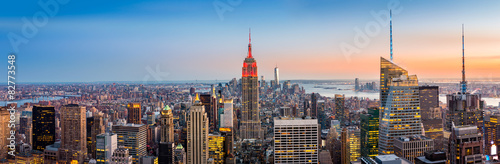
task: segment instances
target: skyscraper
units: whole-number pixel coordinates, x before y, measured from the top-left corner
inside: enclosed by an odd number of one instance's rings
[[[447,145],[450,140],[451,134],[452,136],[453,125],[458,126],[464,126],[466,125],[475,126],[478,128],[478,132],[482,132],[483,122],[483,113],[484,103],[481,99],[481,95],[477,94],[467,93],[467,82],[465,78],[465,68],[464,45],[464,36],[462,32],[462,80],[460,83],[460,92],[446,95],[448,108],[444,124],[444,133],[443,137],[445,143],[445,151],[450,152],[446,150],[452,145]]]
[[[377,107],[373,107],[375,108],[369,108],[367,114],[363,114],[360,116],[361,122],[361,156],[364,157],[374,157],[378,155],[378,151],[379,145],[378,147],[379,131],[379,111]]]
[[[277,66],[277,64],[274,70],[274,82],[276,86],[276,88],[280,88],[279,75],[279,68]]]
[[[80,106],[76,104],[69,104],[63,106],[60,111],[61,119],[61,124],[60,122],[61,130],[61,146],[59,149],[59,159],[58,159],[60,163],[69,163],[74,160],[78,161],[79,163],[83,163],[87,155],[86,128],[86,109],[84,106]]]
[[[406,70],[398,66],[392,62],[381,57],[381,68],[380,81],[381,91],[380,93],[381,105],[380,109],[381,113],[379,141],[379,154],[394,154],[394,149],[393,144],[395,139],[402,136],[421,135],[422,133],[422,128],[419,101],[419,89],[417,75],[408,75]]]
[[[476,126],[467,125],[457,126],[452,125],[452,129],[449,141],[450,143],[448,149],[448,155],[449,153],[448,159],[450,162],[450,164],[479,164],[483,163],[483,138],[481,133]]]
[[[345,126],[349,115],[348,109],[346,112],[345,103],[345,99],[344,95],[335,94],[335,117],[337,121],[338,119],[341,124],[341,126]]]
[[[412,162],[413,163],[415,163],[415,158],[419,157],[424,155],[424,152],[432,150],[434,150],[434,140],[430,138],[424,136],[418,135],[414,135],[416,136],[400,137],[394,140],[394,151],[396,156],[404,158]]]
[[[109,164],[113,153],[117,148],[117,135],[112,133],[104,133],[96,136],[96,158],[97,164]]]
[[[209,140],[209,158],[212,158],[214,162],[215,163],[220,164],[224,163],[225,151],[224,149],[225,137],[219,134],[209,134],[208,138]]]
[[[311,96],[311,117],[316,118],[318,118],[318,99],[317,97],[318,95],[314,93],[312,93]]]
[[[439,106],[439,90],[438,86],[419,86],[419,98],[422,118],[422,122],[424,127],[425,132],[425,136],[430,138],[434,140],[434,146],[437,150],[443,148],[443,129],[442,112]]]
[[[7,157],[7,152],[9,151],[7,147],[8,144],[9,146],[9,140],[6,139],[10,137],[10,132],[11,128],[9,128],[10,114],[6,107],[1,107],[0,110],[0,159],[3,159]]]
[[[320,126],[317,119],[303,119],[299,118],[285,119],[284,118],[280,119],[274,118],[274,134],[275,138],[274,145],[274,163],[319,163],[319,158],[318,156],[319,152],[320,130]]]
[[[142,124],[141,121],[142,116],[141,115],[141,104],[139,103],[128,103],[127,106],[128,112],[128,116],[127,123],[138,124]]]
[[[359,83],[359,79],[357,78],[355,78],[355,91],[359,91],[360,88]]]
[[[214,132],[215,131],[217,127],[217,123],[219,119],[218,117],[217,100],[215,94],[199,94],[199,99],[203,106],[205,106],[205,110],[209,119],[209,122],[210,132]]]
[[[94,159],[96,159],[96,136],[105,132],[104,119],[104,114],[101,112],[96,112],[92,114],[91,113],[91,117],[87,117],[87,130],[87,150],[89,155]]]
[[[199,100],[198,94],[196,97],[195,104],[191,107],[188,119],[187,120],[187,163],[192,164],[206,164],[209,157],[208,143],[209,145],[208,137],[209,121],[204,107]]]
[[[168,105],[167,104],[161,112],[160,125],[161,123],[161,135],[160,148],[159,152],[160,154],[158,158],[160,164],[169,164],[173,163],[173,158],[174,154],[170,154],[173,153],[174,138],[173,117],[172,111]]]
[[[342,131],[341,136],[342,144],[342,148],[341,152],[342,156],[342,164],[349,164],[351,160],[352,161],[357,161],[359,157],[361,157],[360,137],[361,137],[360,129],[355,126],[348,126],[350,127],[345,127]]]
[[[248,56],[245,58],[242,69],[242,106],[241,123],[240,134],[242,139],[260,139],[260,135],[261,123],[259,118],[258,79],[257,65],[256,60],[252,57],[251,40],[249,36],[248,52]]]
[[[32,111],[33,111],[32,118],[32,146],[33,150],[35,150],[44,151],[44,150],[46,146],[54,144],[55,140],[55,108],[52,106],[42,106],[34,105]]]
[[[129,155],[131,156],[134,163],[138,163],[139,161],[140,156],[144,156],[148,153],[146,152],[147,140],[147,125],[143,124],[132,124],[128,123],[130,124],[120,125],[114,125],[112,128],[113,133],[117,134],[118,143],[118,147],[123,146],[128,149]]]
[[[172,111],[168,105],[167,104],[161,112],[161,120],[160,118],[161,126],[161,142],[174,142],[174,135],[173,120],[173,116]]]

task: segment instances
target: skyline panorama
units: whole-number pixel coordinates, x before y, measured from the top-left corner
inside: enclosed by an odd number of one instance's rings
[[[379,79],[379,57],[390,58],[390,47],[389,10],[392,10],[393,61],[421,79],[457,79],[461,78],[462,24],[465,24],[465,67],[467,78],[486,81],[497,81],[500,75],[500,51],[497,46],[500,42],[500,23],[493,21],[500,13],[494,6],[498,6],[500,2],[485,1],[481,3],[448,1],[390,1],[357,3],[341,1],[280,1],[266,2],[264,6],[262,1],[240,1],[231,4],[222,1],[206,2],[157,1],[137,2],[99,2],[99,6],[91,6],[97,1],[59,3],[57,9],[47,9],[42,5],[25,1],[15,1],[1,8],[8,13],[0,17],[4,25],[0,30],[4,37],[0,41],[0,53],[7,55],[13,52],[16,56],[17,82],[24,83],[135,81],[194,81],[198,80],[221,81],[241,77],[241,64],[247,54],[248,28],[252,29],[253,55],[258,64],[259,78],[264,75],[266,80],[273,79],[274,66],[279,66],[281,80],[326,80],[358,78],[368,80]],[[35,31],[26,31],[31,25]],[[1,63],[2,68],[9,63]],[[26,3],[31,4],[23,8]]]

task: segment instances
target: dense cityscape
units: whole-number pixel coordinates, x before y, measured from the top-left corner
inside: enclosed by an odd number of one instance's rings
[[[460,60],[460,77],[419,79],[414,70],[408,69],[397,60],[402,54],[393,54],[393,11],[389,9],[389,40],[385,46],[390,53],[381,55],[378,61],[369,61],[378,65],[376,79],[358,77],[350,79],[334,78],[330,80],[280,78],[280,71],[287,71],[275,64],[274,69],[270,70],[259,68],[262,56],[252,44],[252,34],[259,36],[249,30],[246,54],[239,54],[242,66],[226,68],[241,75],[228,80],[195,80],[171,81],[152,76],[157,81],[48,82],[16,82],[16,71],[21,53],[8,53],[9,64],[7,84],[0,87],[0,163],[39,164],[250,164],[265,163],[375,164],[491,164],[500,163],[496,146],[500,144],[500,79],[492,77],[487,79],[469,78],[467,45],[464,24],[461,25],[460,44],[454,46],[461,51],[452,57]],[[206,65],[189,65],[204,74],[219,74],[203,70]],[[265,77],[262,72],[272,72],[272,77]],[[213,5],[221,5],[218,0]]]

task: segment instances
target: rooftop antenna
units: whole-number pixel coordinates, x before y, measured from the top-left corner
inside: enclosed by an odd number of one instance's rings
[[[464,50],[464,24],[462,24],[462,80],[460,84],[461,84],[461,90],[462,94],[465,94],[467,90],[467,83],[465,79],[465,67]]]
[[[392,34],[392,10],[390,10],[390,59],[392,62],[393,58],[393,49]]]
[[[251,28],[249,28],[249,37],[248,52],[248,57],[246,58],[252,58],[251,47]]]

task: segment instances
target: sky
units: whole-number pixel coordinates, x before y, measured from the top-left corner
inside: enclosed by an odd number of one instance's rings
[[[500,76],[500,1],[456,1],[452,0],[434,1],[376,1],[364,0],[360,1],[294,0],[281,1],[249,0],[207,0],[203,1],[167,0],[140,1],[136,0],[107,1],[89,0],[83,1],[69,0],[19,0],[5,2],[0,8],[0,52],[6,61],[9,53],[16,52],[16,82],[86,82],[109,81],[169,81],[192,80],[227,80],[241,77],[241,67],[247,52],[249,27],[251,31],[253,55],[257,62],[259,73],[269,80],[273,78],[274,67],[279,66],[281,79],[375,79],[379,77],[380,57],[390,58],[390,45],[388,11],[392,9],[393,33],[393,61],[421,79],[430,78],[461,78],[462,23],[465,27],[465,49],[467,78],[491,79]],[[0,68],[7,68],[7,62],[0,63]]]

